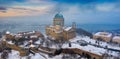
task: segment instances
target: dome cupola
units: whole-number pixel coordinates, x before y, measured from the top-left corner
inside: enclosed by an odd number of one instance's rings
[[[62,18],[63,20],[63,15],[59,13],[57,13],[54,18]]]
[[[58,13],[54,16],[53,24],[54,26],[58,25],[63,27],[64,25],[64,18],[62,14]]]

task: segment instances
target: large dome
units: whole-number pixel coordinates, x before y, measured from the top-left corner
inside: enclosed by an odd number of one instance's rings
[[[58,13],[59,14],[56,14],[54,18],[63,18],[63,15]]]

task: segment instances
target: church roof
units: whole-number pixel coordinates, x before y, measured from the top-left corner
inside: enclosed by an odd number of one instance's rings
[[[59,13],[57,13],[54,18],[63,18],[63,15]]]
[[[72,27],[68,27],[63,30],[68,31],[71,29],[72,29]]]

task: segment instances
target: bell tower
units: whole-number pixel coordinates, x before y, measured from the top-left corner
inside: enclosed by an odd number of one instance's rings
[[[74,21],[72,24],[72,28],[76,29],[76,23]]]

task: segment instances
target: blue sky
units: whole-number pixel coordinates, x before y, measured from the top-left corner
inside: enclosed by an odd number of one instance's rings
[[[10,22],[8,21],[20,23],[24,22],[35,23],[39,23],[44,24],[44,23],[48,24],[52,23],[53,18],[56,13],[61,12],[59,13],[63,14],[64,17],[67,25],[69,23],[75,22],[79,24],[120,24],[120,0],[0,0],[0,21],[3,22]]]

